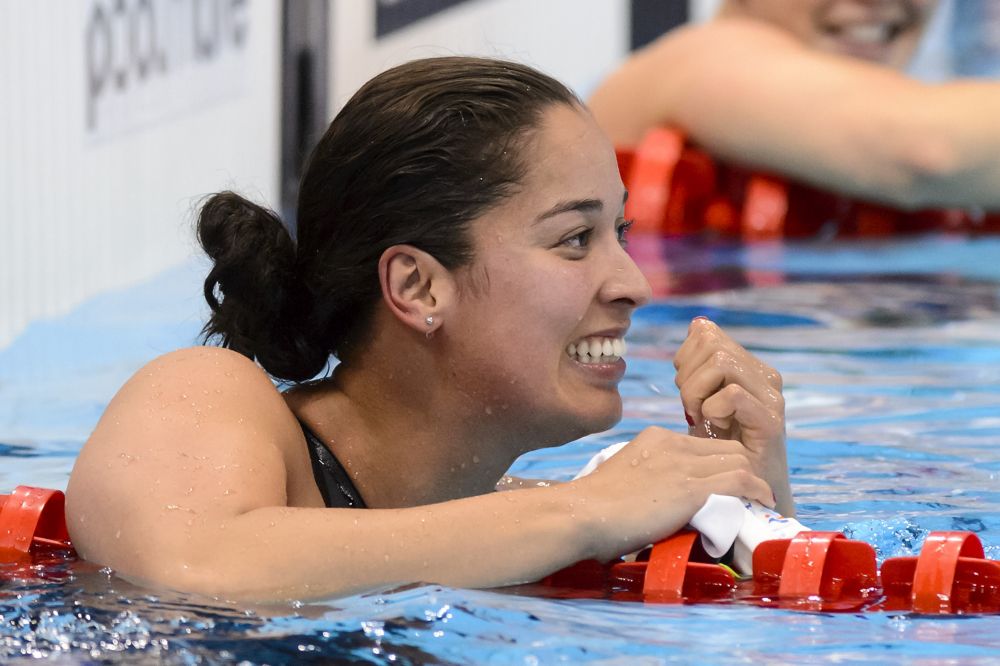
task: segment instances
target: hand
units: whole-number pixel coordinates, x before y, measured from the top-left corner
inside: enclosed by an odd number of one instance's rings
[[[770,484],[775,493],[778,511],[787,516],[794,516],[794,506],[789,483],[785,439],[784,401],[780,374],[734,341],[714,323],[705,318],[697,318],[691,322],[687,338],[675,355],[676,381],[692,434],[700,437],[733,439],[743,444],[756,472]]]
[[[575,493],[574,510],[588,516],[595,537],[592,549],[596,558],[604,560],[632,551],[671,535],[686,525],[711,494],[732,495],[754,499],[767,506],[774,506],[774,496],[768,484],[753,472],[753,466],[744,446],[738,442],[718,439],[704,440],[657,427],[649,427],[589,475],[562,485],[561,490]]]

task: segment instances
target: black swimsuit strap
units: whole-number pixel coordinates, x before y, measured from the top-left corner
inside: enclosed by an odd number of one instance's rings
[[[330,451],[305,424],[300,422],[307,443],[314,476],[326,506],[330,508],[367,508],[364,502],[345,469]]]

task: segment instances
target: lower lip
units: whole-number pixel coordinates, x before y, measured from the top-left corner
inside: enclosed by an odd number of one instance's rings
[[[570,360],[573,365],[590,376],[603,381],[616,383],[620,381],[626,372],[626,363],[622,357],[610,363],[583,363],[575,358],[570,357]]]
[[[843,55],[870,61],[882,61],[886,59],[889,51],[889,43],[884,43],[880,44],[874,43],[863,43],[838,40],[836,50]]]

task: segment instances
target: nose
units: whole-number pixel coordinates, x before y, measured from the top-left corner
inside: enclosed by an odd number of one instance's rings
[[[651,297],[651,289],[649,283],[632,258],[621,245],[615,243],[615,251],[609,264],[608,274],[602,285],[600,292],[601,302],[626,304],[630,309],[637,308],[647,303]]]

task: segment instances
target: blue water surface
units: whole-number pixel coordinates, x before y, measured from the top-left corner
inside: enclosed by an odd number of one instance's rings
[[[650,423],[685,430],[671,360],[692,316],[708,315],[784,374],[790,463],[801,522],[817,529],[839,530],[875,545],[879,559],[916,553],[929,530],[968,530],[979,534],[990,557],[1000,559],[1000,265],[1000,240],[927,237],[879,242],[795,243],[751,246],[649,241],[635,253],[665,294],[636,314],[632,332],[624,418],[614,430],[556,449],[532,453],[518,461],[514,473],[566,480],[600,447],[628,438]],[[483,664],[838,663],[993,664],[1000,658],[1000,616],[922,617],[904,613],[805,613],[735,605],[655,605],[599,600],[562,600],[423,585],[319,603],[255,606],[138,588],[86,562],[54,562],[28,578],[10,578],[0,566],[0,663],[49,658],[65,661],[159,660],[168,663],[304,663]],[[63,317],[35,323],[0,353],[0,494],[19,484],[64,488],[76,453],[120,383],[152,356],[195,341],[204,313],[199,287],[205,266],[193,261],[141,285],[95,298]]]

